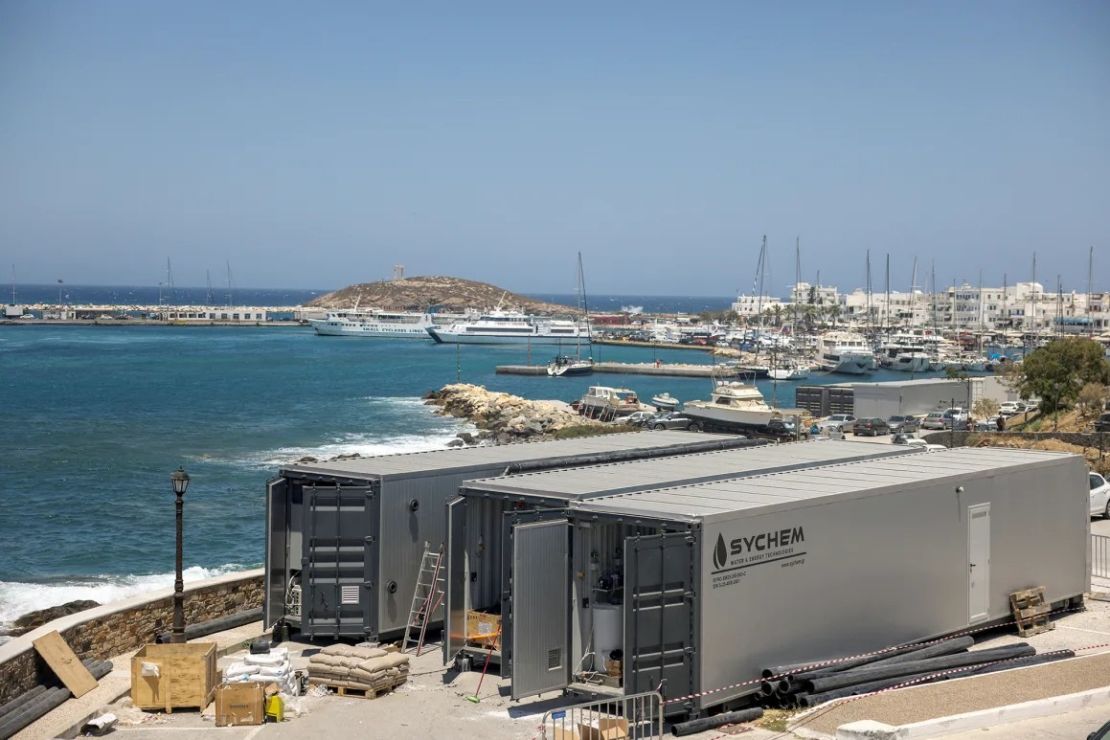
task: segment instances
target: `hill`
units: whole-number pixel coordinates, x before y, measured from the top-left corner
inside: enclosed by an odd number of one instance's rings
[[[561,314],[578,313],[576,308],[536,300],[512,293],[491,284],[454,277],[440,276],[417,276],[408,278],[352,285],[316,298],[309,305],[330,308],[351,308],[357,305],[364,308],[374,307],[394,310],[425,311],[432,307],[445,312],[463,311],[467,309],[487,310],[502,302],[502,308],[518,308],[524,312],[536,314]]]

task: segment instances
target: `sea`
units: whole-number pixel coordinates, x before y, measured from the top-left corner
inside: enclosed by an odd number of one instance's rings
[[[0,629],[22,613],[79,599],[111,601],[173,584],[174,500],[168,476],[180,465],[192,476],[185,498],[185,577],[187,581],[259,566],[263,558],[265,485],[282,464],[307,456],[325,458],[346,453],[372,455],[444,448],[468,424],[438,415],[421,400],[428,392],[458,380],[533,398],[578,399],[591,383],[627,384],[645,399],[665,390],[685,401],[708,397],[709,380],[631,376],[562,378],[495,375],[497,364],[548,362],[555,348],[435,345],[432,341],[322,337],[303,327],[37,326],[0,326],[0,561]],[[699,351],[594,345],[593,356],[600,360],[710,363],[712,357]],[[794,383],[759,381],[766,398],[792,406]],[[840,382],[844,377],[814,375],[806,383]],[[873,380],[904,378],[901,374],[879,372]]]

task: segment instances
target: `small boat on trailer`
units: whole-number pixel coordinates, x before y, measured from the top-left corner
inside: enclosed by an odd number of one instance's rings
[[[681,402],[666,391],[656,395],[651,398],[651,403],[660,411],[675,411]]]

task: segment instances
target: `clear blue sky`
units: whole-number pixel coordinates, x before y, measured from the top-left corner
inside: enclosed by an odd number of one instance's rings
[[[14,262],[21,282],[155,284],[172,256],[177,284],[200,285],[230,258],[238,285],[260,287],[328,287],[386,276],[395,262],[412,274],[457,274],[527,291],[573,291],[575,250],[583,250],[591,292],[719,295],[750,288],[761,235],[769,235],[774,293],[794,277],[794,237],[801,236],[804,276],[851,287],[863,284],[865,249],[872,249],[876,286],[882,286],[882,255],[891,252],[897,288],[909,284],[911,260],[936,260],[937,281],[1028,279],[1034,249],[1042,282],[1085,288],[1088,245],[1096,246],[1096,287],[1110,288],[1110,2],[646,2],[480,3],[68,2],[0,1],[0,257],[5,275]]]

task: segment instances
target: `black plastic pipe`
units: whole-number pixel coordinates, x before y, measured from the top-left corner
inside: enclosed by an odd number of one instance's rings
[[[46,691],[47,687],[43,685],[38,685],[33,688],[23,693],[0,707],[0,718],[8,714],[8,713],[42,693]]]
[[[909,652],[889,657],[885,657],[868,665],[869,668],[920,660],[963,652],[974,646],[974,639],[968,635],[943,641]]]
[[[879,654],[850,659],[826,666],[793,674],[791,677],[797,680],[806,681],[820,676],[824,676],[849,670],[863,666],[894,656],[915,651],[922,647],[918,644],[913,644],[887,650]]]
[[[983,666],[965,673],[961,672],[952,677],[958,677],[974,675],[980,675],[1061,660],[1076,657],[1073,650],[1059,650],[1007,661],[991,665]]]
[[[988,650],[976,651],[872,668],[864,668],[812,679],[806,682],[806,689],[811,693],[818,694],[844,687],[884,679],[932,671],[938,671],[997,660],[1030,656],[1035,654],[1035,649],[1025,643]]]
[[[762,717],[763,709],[758,707],[727,712],[708,717],[675,724],[672,729],[673,735],[682,736],[713,729],[728,724],[734,724],[756,720]]]
[[[27,703],[0,718],[0,738],[7,738],[15,734],[62,704],[72,696],[71,692],[67,689],[59,687],[49,688],[43,687],[43,691],[38,693]],[[111,671],[113,665],[108,661],[96,661],[87,658],[83,663],[97,681]]]
[[[263,617],[261,606],[214,619],[185,626],[185,640],[191,640],[202,637],[257,621],[261,621]],[[172,632],[163,632],[156,637],[156,643],[170,643]]]

